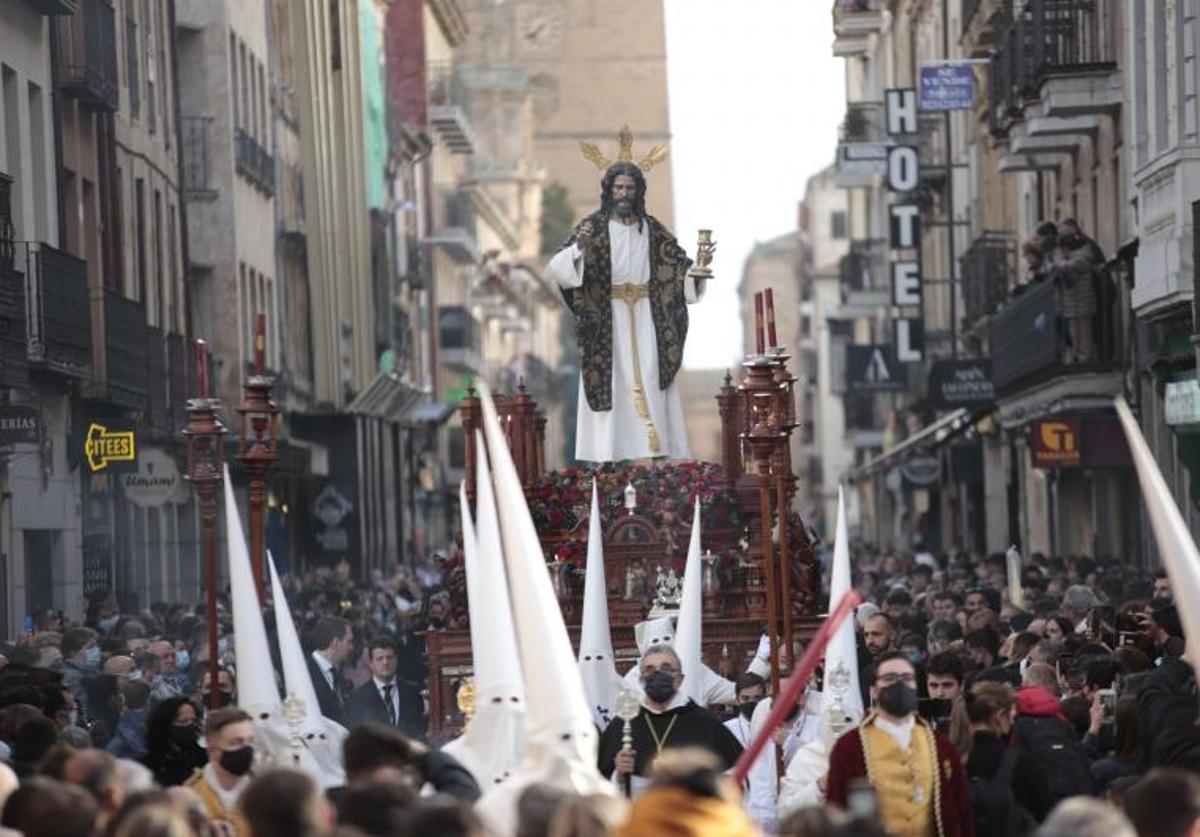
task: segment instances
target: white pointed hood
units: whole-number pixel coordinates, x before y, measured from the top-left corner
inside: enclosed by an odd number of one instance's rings
[[[224,474],[224,492],[227,553],[233,625],[233,637],[236,665],[237,704],[248,712],[259,722],[265,713],[279,719],[281,702],[274,674],[267,636],[251,567],[251,561],[227,465]]]
[[[473,666],[475,715],[458,738],[448,743],[443,749],[461,761],[484,789],[505,780],[518,770],[522,753],[525,712],[524,689],[501,548],[501,538],[484,444],[481,436],[477,436],[476,509],[478,528],[472,523],[464,482],[460,487],[460,504]]]
[[[603,529],[596,483],[593,477],[591,511],[589,525],[588,546],[578,664],[589,706],[595,723],[603,730],[614,717],[616,701],[622,687],[615,665],[608,611],[603,548]]]
[[[293,746],[293,759],[296,766],[309,771],[323,789],[345,785],[345,776],[342,764],[342,746],[348,730],[322,715],[289,605],[271,555],[267,551],[267,565],[269,570],[280,655],[284,676],[286,701],[298,700],[303,704],[304,719],[299,725],[304,752]]]
[[[673,648],[680,657],[684,677],[681,691],[700,706],[706,706],[704,671],[702,653],[702,574],[700,505],[698,497],[694,505],[694,513],[687,559],[683,577],[679,615]]]
[[[1200,660],[1200,553],[1139,427],[1123,397],[1115,399],[1116,410],[1126,435],[1137,473],[1143,497],[1162,562],[1169,576],[1177,609],[1184,631],[1186,643],[1185,657],[1195,666]]]
[[[596,767],[598,738],[562,614],[551,583],[545,559],[505,437],[488,387],[480,382],[479,391],[486,440],[491,462],[520,661],[525,680],[527,709],[524,757],[520,777],[530,781],[547,780],[580,793],[612,792],[612,784],[601,778]]]
[[[858,663],[853,620],[847,619],[841,625],[826,646],[824,662],[824,679],[820,715],[820,735],[826,747],[831,747],[837,737],[830,722],[837,716],[846,724],[842,731],[859,724],[865,714],[859,686]],[[830,610],[834,607],[851,588],[851,576],[848,539],[843,488],[839,486],[838,510],[830,584]]]
[[[638,650],[639,656],[643,655],[650,646],[663,644],[674,646],[675,638],[675,630],[670,616],[661,616],[635,624],[635,638]]]

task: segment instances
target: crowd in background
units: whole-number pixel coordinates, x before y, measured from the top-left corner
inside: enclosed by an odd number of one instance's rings
[[[977,836],[1088,834],[1181,837],[1200,828],[1200,731],[1195,676],[1183,657],[1183,632],[1167,576],[1086,558],[1027,557],[1015,586],[1003,555],[942,557],[875,553],[863,546],[853,551],[854,586],[866,597],[856,616],[861,687],[868,706],[876,662],[902,656],[916,669],[920,714],[954,744],[967,776],[971,816]],[[137,614],[124,614],[110,596],[93,599],[84,626],[69,625],[59,613],[42,613],[18,640],[0,647],[0,826],[31,836],[150,835],[484,834],[483,820],[473,806],[482,791],[463,767],[413,733],[381,724],[355,724],[344,746],[346,785],[322,793],[310,778],[254,754],[251,718],[239,708],[227,607],[220,606],[220,710],[207,710],[207,646],[202,607],[163,604]],[[531,785],[520,796],[518,835],[752,834],[741,795],[709,753],[680,748],[663,752],[644,791],[630,803],[619,796],[576,796],[549,785]],[[446,623],[449,605],[437,565],[356,585],[345,565],[284,580],[295,615],[306,637],[337,616],[352,628],[338,671],[353,686],[372,677],[371,651],[384,643],[396,650],[397,676],[420,691],[427,678],[423,633]],[[870,812],[855,819],[834,806],[799,805],[780,792],[777,832],[790,835],[883,834]],[[743,703],[715,708],[733,718],[753,712]]]

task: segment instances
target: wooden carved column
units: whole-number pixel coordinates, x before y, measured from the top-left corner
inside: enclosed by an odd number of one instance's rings
[[[474,509],[475,497],[476,450],[475,443],[475,432],[482,426],[480,401],[474,388],[469,386],[465,397],[460,403],[459,409],[464,433],[464,445],[465,463],[464,476],[469,505]]]

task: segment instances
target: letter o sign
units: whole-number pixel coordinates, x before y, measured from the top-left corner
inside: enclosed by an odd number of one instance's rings
[[[897,145],[889,149],[887,160],[887,185],[889,190],[897,192],[907,192],[913,190],[918,185],[919,177],[919,160],[916,146]]]

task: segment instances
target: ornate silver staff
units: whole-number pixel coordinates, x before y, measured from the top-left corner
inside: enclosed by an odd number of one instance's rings
[[[629,689],[622,689],[617,698],[615,708],[615,715],[623,720],[622,741],[622,751],[632,748],[632,722],[638,715],[640,711],[640,704],[637,694]],[[631,773],[626,773],[622,778],[624,794],[631,799],[632,793]]]

